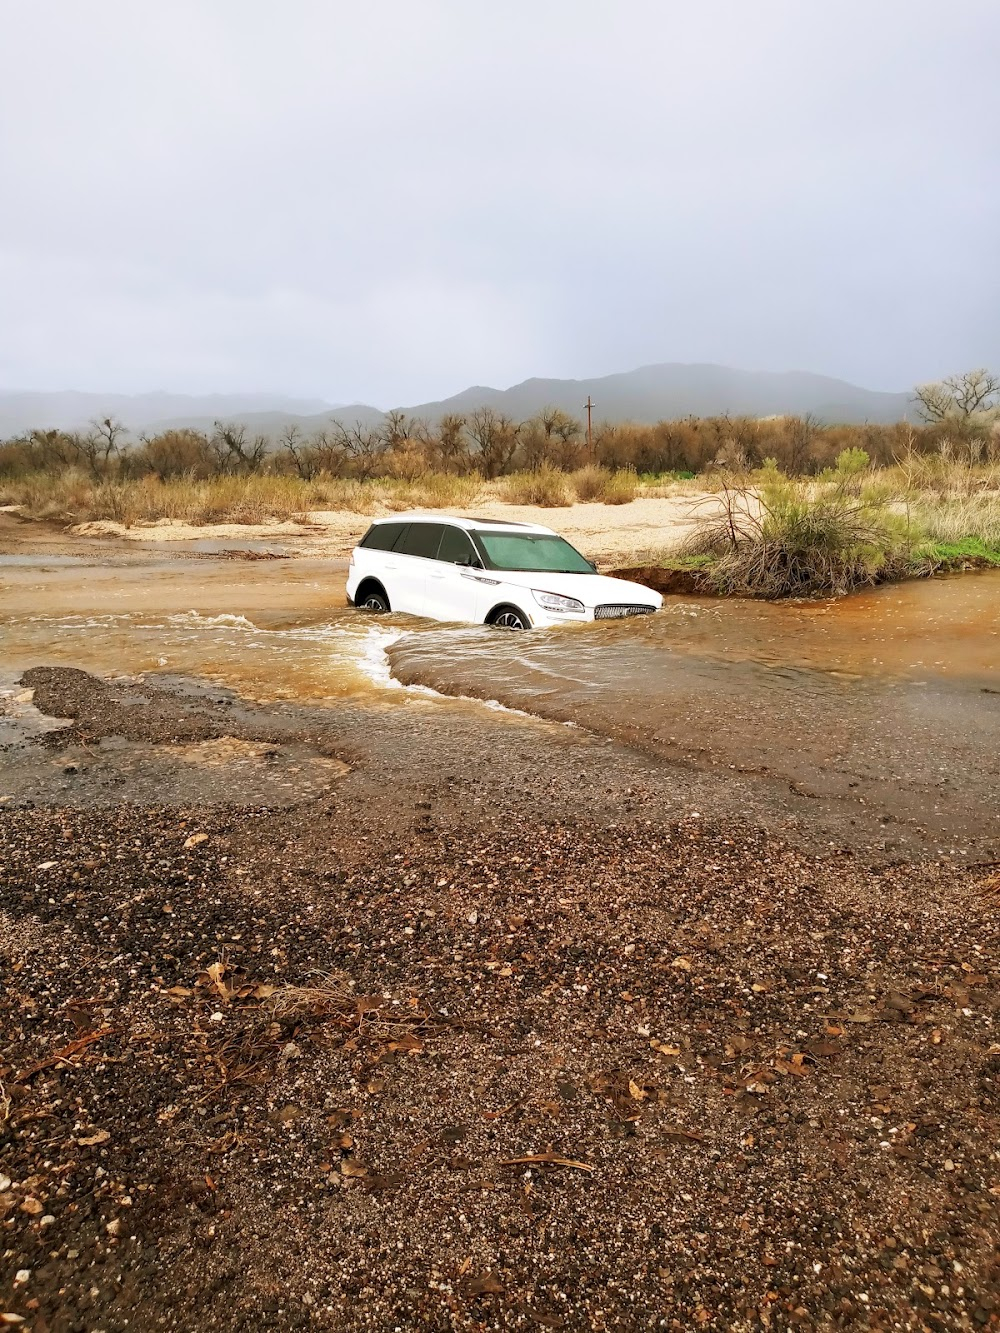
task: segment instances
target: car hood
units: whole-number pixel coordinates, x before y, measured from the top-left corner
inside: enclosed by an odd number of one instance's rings
[[[578,599],[589,609],[601,604],[636,604],[661,608],[662,595],[637,583],[595,574],[586,574],[484,570],[485,577],[497,578],[510,585],[557,594]]]

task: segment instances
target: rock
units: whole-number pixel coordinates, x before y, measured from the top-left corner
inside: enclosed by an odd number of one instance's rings
[[[0,1193],[6,1192],[11,1187],[12,1181],[10,1177],[4,1174],[0,1174]]]
[[[183,844],[184,849],[191,849],[207,841],[209,836],[207,833],[201,832],[190,835]]]

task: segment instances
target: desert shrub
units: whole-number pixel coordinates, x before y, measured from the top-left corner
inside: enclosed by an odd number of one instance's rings
[[[862,586],[904,576],[912,569],[914,543],[904,519],[870,497],[854,494],[839,483],[804,483],[776,473],[756,488],[743,478],[727,478],[719,490],[719,509],[701,522],[684,546],[685,554],[714,556],[707,575],[718,592],[728,595],[769,598],[842,594]]]
[[[550,466],[546,465],[530,472],[513,473],[501,480],[501,495],[505,501],[512,504],[533,505],[548,507],[567,506],[573,504],[576,497],[566,474]]]
[[[863,448],[853,447],[841,451],[837,456],[834,470],[840,477],[849,477],[856,476],[867,470],[870,465],[870,459],[868,454]]]
[[[591,466],[573,472],[570,478],[577,500],[599,502],[609,504],[625,504],[635,499],[640,492],[641,486],[638,476],[634,471],[623,469],[612,471],[599,467]]]

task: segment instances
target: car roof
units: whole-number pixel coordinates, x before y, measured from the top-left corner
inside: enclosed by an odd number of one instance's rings
[[[389,522],[438,522],[452,525],[468,531],[480,529],[556,535],[552,529],[536,524],[489,518],[472,518],[436,512],[406,512],[373,519],[373,526]]]

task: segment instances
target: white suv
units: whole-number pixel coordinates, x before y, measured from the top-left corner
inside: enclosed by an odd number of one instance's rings
[[[509,629],[523,629],[652,613],[663,605],[661,595],[640,585],[597,574],[595,566],[553,530],[537,525],[414,513],[376,520],[351,554],[346,595],[353,606],[375,612],[397,611],[450,622],[485,623]]]

